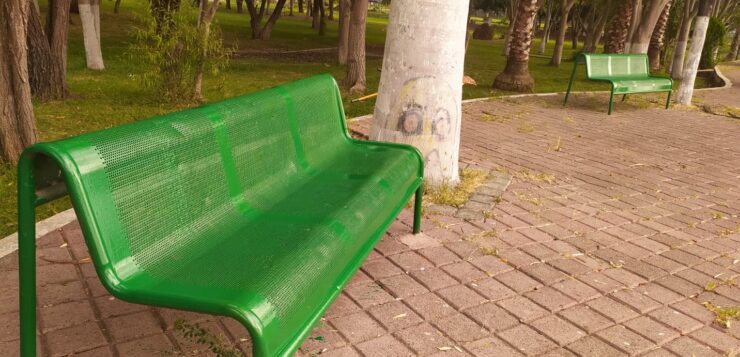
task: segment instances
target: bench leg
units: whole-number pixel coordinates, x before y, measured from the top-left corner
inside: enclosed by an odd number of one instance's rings
[[[575,62],[574,60],[574,65],[572,70],[571,77],[570,75],[568,86],[565,95],[563,105],[564,106],[566,105],[568,100],[570,91],[571,91],[574,80],[575,73],[577,68],[578,60],[576,60]]]
[[[672,95],[672,91],[668,91],[668,93],[666,103],[665,109],[669,109],[671,97]]]
[[[421,231],[421,220],[422,206],[423,188],[423,184],[420,185],[416,192],[415,199],[414,213],[413,232],[415,235]]]
[[[608,110],[608,115],[611,115],[613,107],[614,95],[614,91],[612,91],[610,97],[609,105]]]
[[[35,236],[35,187],[33,179],[32,161],[26,156],[19,162],[18,171],[18,205],[19,233],[18,237],[19,281],[20,321],[20,354],[24,357],[31,357],[36,356],[36,272],[35,251],[36,247]]]

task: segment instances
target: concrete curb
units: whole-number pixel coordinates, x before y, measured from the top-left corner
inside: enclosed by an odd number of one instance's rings
[[[36,223],[36,239],[41,237],[68,224],[76,219],[76,215],[73,209],[69,209]],[[18,248],[18,233],[16,232],[0,240],[0,258],[1,258],[17,250]]]

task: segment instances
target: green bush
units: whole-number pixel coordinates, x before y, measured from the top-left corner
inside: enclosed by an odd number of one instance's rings
[[[724,23],[719,19],[715,17],[711,17],[709,22],[704,45],[702,52],[700,63],[700,68],[705,69],[713,68],[716,64],[717,60],[717,53],[719,49],[724,43],[724,38],[726,34],[726,29]]]
[[[172,13],[170,17],[162,21],[160,30],[153,16],[148,16],[142,20],[143,25],[132,30],[134,39],[127,52],[131,60],[139,62],[143,72],[137,76],[145,87],[153,91],[153,97],[157,100],[173,103],[192,101],[196,69],[202,61],[204,74],[218,75],[228,64],[228,60],[232,50],[224,48],[221,33],[214,22],[208,35],[204,38],[197,25],[197,9],[184,3],[180,10]]]

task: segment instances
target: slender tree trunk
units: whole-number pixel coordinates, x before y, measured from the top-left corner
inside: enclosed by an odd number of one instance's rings
[[[572,26],[571,27],[572,39],[571,37],[572,45],[572,49],[575,49],[574,50],[578,48],[578,40],[581,30],[581,26],[582,26],[579,15],[574,13],[571,17]],[[562,53],[561,56],[562,58]]]
[[[699,11],[695,23],[691,44],[684,68],[683,78],[679,86],[676,98],[677,102],[684,105],[691,105],[695,81],[698,68],[709,22],[709,18],[714,4],[714,0],[700,0],[699,5]]]
[[[629,29],[633,13],[634,3],[637,0],[623,0],[619,5],[616,12],[611,21],[606,35],[604,49],[604,53],[625,53],[625,46],[629,33]]]
[[[318,4],[319,2],[319,33],[318,31],[319,36],[324,36],[326,32],[326,22],[325,5],[323,0],[317,1]]]
[[[697,0],[686,0],[684,3],[684,11],[680,28],[679,27],[678,36],[673,54],[671,73],[671,77],[675,80],[681,80],[683,76],[684,61],[689,35],[691,28],[691,23],[696,11],[698,11],[698,8],[696,8]]]
[[[115,0],[114,7],[113,13],[118,14],[120,9],[121,0]]]
[[[289,16],[294,16],[294,0],[290,0],[289,5]]]
[[[547,4],[546,16],[545,19],[544,26],[538,51],[539,54],[544,54],[546,49],[547,41],[548,43],[551,24],[552,16],[554,0],[550,0]]]
[[[312,28],[315,29],[320,29],[321,13],[320,7],[321,9],[323,6],[323,1],[325,0],[313,0],[312,15]]]
[[[511,46],[510,52],[507,58],[507,63],[504,71],[497,76],[493,84],[494,88],[505,90],[521,92],[532,92],[534,89],[534,80],[528,70],[529,51],[531,46],[531,31],[537,11],[537,0],[519,0],[514,25],[515,29],[512,33]]]
[[[28,1],[0,1],[0,157],[11,163],[16,163],[24,149],[36,141],[36,130],[29,83],[27,43],[27,36],[26,31],[30,8],[34,6]]]
[[[243,4],[244,0],[235,0],[236,2],[237,13],[241,14],[242,12],[243,14]]]
[[[463,69],[465,53],[464,49],[468,4],[463,1],[433,0],[420,1],[414,0],[392,0],[379,92],[370,137],[374,140],[390,141],[414,145],[422,154],[425,164],[425,184],[434,187],[444,184],[457,185],[459,181],[459,157]],[[523,35],[529,39],[531,33],[527,32]]]
[[[639,26],[641,17],[642,17],[643,0],[634,0],[633,5],[632,12],[632,16],[630,22],[628,36],[625,45],[624,53],[630,53],[631,48],[632,40]],[[651,1],[647,0],[645,1]]]
[[[231,8],[231,0],[226,0],[225,3],[225,9],[230,10]]]
[[[740,49],[740,26],[739,26],[735,28],[735,34],[729,51],[726,58],[727,61],[732,61],[737,60],[739,51]]]
[[[609,17],[609,10],[611,6],[611,0],[607,0],[605,4],[606,8],[604,9],[602,13],[597,16],[598,20],[597,21],[594,30],[589,29],[589,32],[593,34],[590,38],[590,42],[588,46],[584,46],[584,51],[590,53],[595,53],[601,41],[601,39],[604,33],[607,20]]]
[[[338,55],[338,62],[341,66],[347,63],[348,51],[348,45],[352,0],[339,0],[339,21],[338,30],[339,34]]]
[[[335,1],[333,0],[329,0],[328,9],[329,7],[329,14],[328,18],[330,21],[334,21],[334,5]]]
[[[352,0],[349,30],[348,47],[348,54],[346,70],[346,76],[344,84],[349,89],[351,93],[361,93],[365,91],[366,87],[366,72],[365,38],[368,4],[368,0]]]
[[[298,11],[299,13],[303,13],[303,0],[298,0]]]
[[[198,25],[199,47],[200,53],[196,64],[194,86],[194,99],[198,101],[203,101],[202,88],[203,74],[206,60],[208,60],[207,45],[210,35],[210,27],[219,5],[220,1],[218,0],[213,0],[209,6],[208,0],[200,0],[201,8]]]
[[[665,6],[656,24],[652,34],[648,51],[649,62],[651,70],[656,71],[661,68],[661,54],[664,44],[664,37],[668,23],[672,2],[670,0]]]
[[[281,15],[282,11],[287,0],[278,0],[274,10],[270,16],[260,32],[259,38],[263,40],[269,40],[271,37],[271,33],[273,29],[275,24]]]
[[[572,8],[575,3],[575,0],[561,0],[561,16],[558,31],[558,35],[555,46],[552,58],[551,59],[550,64],[557,67],[560,65],[562,59],[562,55],[565,39],[566,32],[568,28],[568,16]],[[575,32],[573,36],[576,36]]]
[[[665,7],[671,0],[649,0],[641,16],[640,23],[635,33],[632,38],[630,48],[630,53],[647,53],[653,31]]]

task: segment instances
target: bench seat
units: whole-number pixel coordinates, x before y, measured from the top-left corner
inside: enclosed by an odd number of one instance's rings
[[[21,277],[21,331],[24,356],[32,356],[35,330],[33,216],[35,206],[69,192],[95,267],[103,285],[114,296],[130,302],[229,316],[241,322],[251,332],[254,356],[288,356],[294,353],[408,201],[416,195],[415,232],[418,228],[424,162],[416,149],[406,145],[358,141],[348,137],[340,95],[333,78],[323,75],[213,104],[55,142],[38,144],[27,149],[19,164],[19,234]]]
[[[614,88],[614,93],[618,94],[631,93],[644,93],[653,92],[672,91],[672,81],[667,78],[658,77],[640,78],[607,78],[593,77],[592,80],[599,81],[605,81],[611,83]]]

